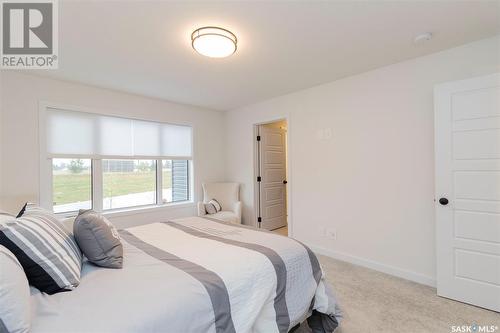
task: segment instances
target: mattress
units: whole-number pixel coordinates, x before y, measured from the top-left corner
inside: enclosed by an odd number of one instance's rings
[[[331,331],[337,324],[341,315],[334,296],[325,280],[317,258],[306,246],[291,238],[242,226],[230,224],[206,218],[192,217],[156,223],[120,230],[124,249],[124,269],[113,269],[97,267],[84,261],[80,286],[73,291],[47,295],[32,289],[32,332],[218,332],[286,332],[313,314],[323,331]]]

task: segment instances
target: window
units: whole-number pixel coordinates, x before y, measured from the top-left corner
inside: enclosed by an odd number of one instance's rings
[[[45,150],[41,152],[42,165],[50,164],[52,184],[45,191],[42,186],[41,201],[44,206],[52,206],[55,213],[68,213],[91,208],[101,211],[143,206],[160,205],[191,200],[192,136],[192,128],[187,126],[153,122],[51,108],[47,108],[43,118],[45,119],[45,134],[41,141],[45,144]]]
[[[157,180],[156,173],[156,160],[103,160],[102,170],[103,176],[103,210],[156,204],[156,185]]]
[[[189,160],[162,160],[163,187],[162,190],[164,203],[176,202],[189,200]]]
[[[82,209],[88,209],[92,208],[92,190],[91,161],[88,159],[52,159],[53,185],[53,210],[57,213],[75,211]]]

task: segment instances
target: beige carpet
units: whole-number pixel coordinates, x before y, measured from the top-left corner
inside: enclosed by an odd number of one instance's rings
[[[500,332],[500,318],[500,314],[458,302],[436,296],[436,290],[432,288],[361,267],[322,256],[318,256],[328,279],[334,288],[344,313],[344,319],[336,333],[363,333],[380,332],[389,333],[393,332],[404,333],[447,333],[452,332],[452,325],[491,325],[499,327],[495,332]],[[307,325],[303,324],[296,333],[311,332]]]

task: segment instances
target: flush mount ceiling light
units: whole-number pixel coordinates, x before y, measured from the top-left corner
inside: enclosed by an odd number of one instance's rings
[[[202,55],[214,58],[220,58],[227,57],[235,53],[237,46],[237,39],[235,35],[228,30],[222,28],[209,26],[210,27],[203,27],[195,30],[191,35],[192,45],[193,49]]]

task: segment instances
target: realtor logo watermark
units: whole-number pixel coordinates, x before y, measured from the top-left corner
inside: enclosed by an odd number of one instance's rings
[[[452,324],[450,333],[493,333],[498,331],[499,327],[495,325],[480,325],[473,323],[475,324],[469,325],[453,325]]]
[[[1,68],[8,69],[56,69],[58,66],[58,43],[57,0],[30,0],[26,1],[6,0],[2,0],[1,3],[2,30],[1,34],[2,38],[1,55]]]

